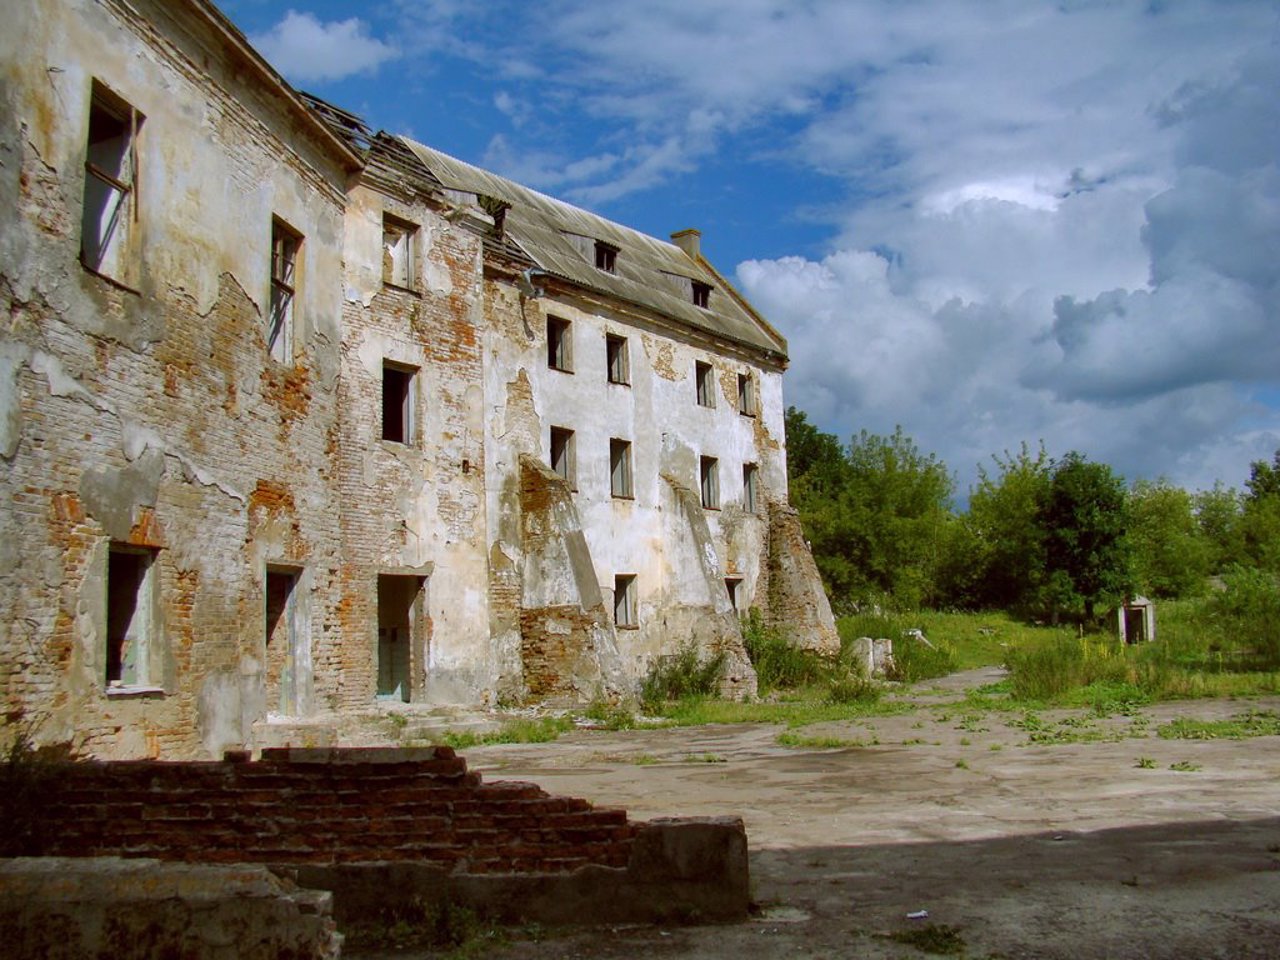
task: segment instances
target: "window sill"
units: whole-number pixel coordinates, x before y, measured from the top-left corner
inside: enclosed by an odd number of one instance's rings
[[[163,687],[139,685],[127,685],[114,683],[105,688],[107,697],[113,699],[161,699],[166,695]]]
[[[611,499],[615,501],[630,502],[635,502],[635,496],[631,494],[626,495],[618,494],[611,494]]]
[[[632,385],[630,381],[622,380],[618,380],[610,378],[607,382],[611,385],[623,386],[628,388]]]
[[[717,505],[713,505],[703,504],[703,509],[709,511],[719,512],[722,508]]]
[[[142,296],[141,291],[107,274],[101,272],[85,263],[82,259],[77,259],[84,271],[104,281],[114,287],[124,292],[140,297]]]
[[[384,279],[382,283],[383,290],[390,290],[409,295],[421,299],[423,295],[419,290],[414,287],[400,285]]]
[[[619,624],[615,623],[615,630],[623,630],[638,631],[640,628],[639,624]]]
[[[574,374],[574,369],[549,364],[547,369],[567,374]]]

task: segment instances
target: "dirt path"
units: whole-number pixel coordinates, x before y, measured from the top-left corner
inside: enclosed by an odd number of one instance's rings
[[[777,727],[745,725],[625,732],[578,732],[551,744],[497,746],[467,751],[468,762],[490,779],[534,780],[552,792],[587,797],[599,805],[626,807],[633,817],[739,814],[747,824],[756,896],[765,909],[753,922],[725,927],[607,929],[510,942],[486,955],[500,958],[627,957],[840,957],[896,958],[928,955],[885,935],[919,933],[930,924],[954,927],[967,957],[1280,958],[1280,737],[1208,741],[1159,739],[1155,729],[1176,717],[1224,719],[1251,709],[1280,710],[1280,700],[1181,702],[1100,719],[1090,711],[1014,712],[966,709],[962,692],[993,678],[974,671],[913,692],[914,710],[899,715],[803,728],[802,737],[850,744],[836,749],[780,746]],[[907,920],[907,913],[927,909],[928,920]]]

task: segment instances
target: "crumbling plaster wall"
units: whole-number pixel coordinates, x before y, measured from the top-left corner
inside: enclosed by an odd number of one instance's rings
[[[266,95],[211,28],[184,4],[138,3],[139,13],[111,1],[20,5],[7,12],[0,48],[0,200],[9,223],[0,235],[0,291],[8,319],[0,350],[0,693],[7,707],[44,715],[41,738],[75,740],[103,757],[212,755],[245,742],[270,697],[264,672],[263,571],[268,562],[306,567],[313,635],[306,648],[316,674],[328,676],[335,658],[328,597],[339,545],[325,450],[334,424],[341,292],[341,208],[345,173],[299,120]],[[88,101],[95,78],[144,116],[137,140],[136,214],[121,283],[96,275],[78,263]],[[107,693],[104,672],[105,570],[112,541],[153,549],[157,582],[146,688]],[[270,237],[273,214],[302,234],[292,362],[278,363],[267,356],[262,321],[269,292]],[[333,683],[318,679],[313,695],[325,697]]]
[[[383,573],[423,576],[426,628],[416,640],[413,701],[476,703],[492,695],[495,668],[489,655],[483,398],[480,318],[481,251],[478,237],[451,224],[422,199],[392,197],[363,185],[350,191],[346,216],[345,338],[342,354],[340,469],[343,524],[343,606],[347,642],[343,706],[367,704],[374,697],[377,575]],[[413,427],[407,443],[384,440],[381,433],[382,381],[384,360],[413,371]],[[383,283],[383,214],[416,226],[410,290]]]
[[[516,471],[522,452],[548,463],[551,425],[574,430],[576,471],[572,502],[608,612],[612,612],[615,576],[636,575],[638,626],[615,631],[621,676],[634,688],[656,657],[672,653],[685,641],[730,652],[731,688],[742,694],[754,693],[755,679],[741,646],[741,636],[723,578],[741,577],[740,608],[766,601],[754,592],[767,555],[768,501],[785,498],[780,372],[711,339],[702,342],[595,304],[560,296],[525,298],[509,283],[494,279],[486,288],[486,404],[492,429],[488,459],[492,552],[521,570],[523,551],[515,490],[506,480]],[[610,495],[610,439],[630,441],[634,495],[627,500]],[[548,315],[571,323],[572,373],[548,367],[546,335]],[[629,385],[608,382],[605,334],[627,337],[630,373]],[[719,460],[720,510],[703,510],[699,498],[699,466],[702,455]],[[712,363],[717,374],[715,408],[697,405],[695,361]],[[750,374],[756,386],[758,415],[745,417],[737,408],[737,374]],[[754,514],[743,509],[742,468],[748,462],[759,466],[758,507]],[[495,624],[504,624],[498,643],[513,646],[511,621],[497,603]]]

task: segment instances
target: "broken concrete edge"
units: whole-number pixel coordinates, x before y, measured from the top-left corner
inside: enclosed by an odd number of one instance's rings
[[[0,942],[8,959],[109,955],[117,960],[145,960],[162,955],[195,959],[231,956],[275,956],[309,960],[337,960],[343,941],[332,914],[333,895],[323,890],[301,889],[261,864],[213,865],[169,862],[143,858],[97,857],[37,857],[0,859]]]
[[[487,921],[503,924],[585,925],[615,923],[684,923],[741,921],[747,917],[751,900],[746,830],[739,817],[700,818],[664,818],[636,824],[637,832],[628,864],[623,869],[591,864],[565,874],[473,874],[449,871],[436,864],[407,862],[377,862],[273,867],[303,887],[332,891],[335,917],[340,927],[354,921],[373,922],[444,903],[468,908]]]

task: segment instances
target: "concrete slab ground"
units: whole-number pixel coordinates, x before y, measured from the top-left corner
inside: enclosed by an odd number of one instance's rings
[[[918,957],[930,954],[897,938],[934,934],[933,950],[950,944],[969,958],[1280,958],[1280,736],[1238,740],[1168,740],[1155,732],[1173,718],[1224,719],[1251,710],[1280,711],[1280,699],[1188,701],[1150,706],[1103,718],[1088,710],[1029,713],[968,708],[962,692],[995,679],[990,672],[973,672],[911,692],[909,713],[803,728],[802,737],[847,744],[838,748],[782,747],[778,727],[739,725],[653,731],[577,732],[550,744],[508,745],[471,749],[466,759],[488,779],[532,779],[550,791],[626,808],[633,818],[738,814],[746,820],[759,915],[751,922],[731,926],[614,928],[545,933],[536,941],[515,930],[506,944],[484,953],[495,958],[645,957]]]

